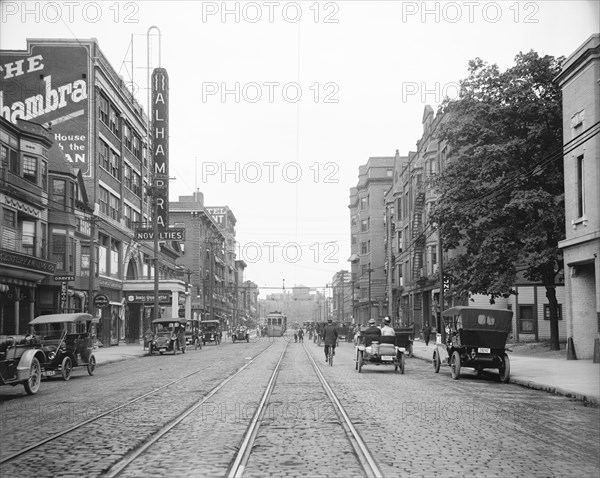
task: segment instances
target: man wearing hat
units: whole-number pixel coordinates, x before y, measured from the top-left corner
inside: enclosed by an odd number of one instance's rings
[[[335,348],[337,343],[338,337],[338,331],[331,318],[329,318],[327,325],[323,328],[322,338],[324,345],[325,358],[325,362],[328,362],[328,356],[329,348],[332,347],[332,355],[335,355]]]
[[[391,320],[387,315],[384,319],[384,325],[381,329],[381,335],[384,336],[395,336],[395,331],[390,325]]]
[[[363,331],[364,336],[365,335],[381,335],[381,329],[376,326],[376,322],[375,319],[370,319],[368,323],[369,327]]]

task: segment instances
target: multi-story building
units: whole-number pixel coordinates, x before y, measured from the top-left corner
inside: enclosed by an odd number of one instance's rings
[[[163,243],[155,265],[152,243],[134,239],[135,228],[150,222],[151,203],[145,193],[150,170],[148,119],[141,106],[102,53],[96,40],[65,40],[43,39],[27,41],[27,47],[24,51],[0,50],[0,62],[3,66],[0,96],[0,115],[15,125],[17,119],[33,120],[51,129],[52,146],[48,150],[49,157],[72,166],[75,176],[81,175],[93,214],[83,214],[80,235],[89,237],[87,243],[76,240],[77,224],[74,232],[71,223],[66,236],[56,227],[49,246],[58,255],[65,249],[64,269],[88,282],[87,310],[100,317],[99,336],[105,345],[117,343],[121,340],[137,341],[149,323],[153,307],[153,275],[156,268],[161,282],[160,304],[167,314],[179,307],[179,296],[185,297],[185,282],[176,278],[175,260],[179,253],[170,242]],[[44,312],[59,311],[58,301],[48,296],[42,299]],[[108,306],[97,310],[91,296],[99,293],[108,297]],[[60,286],[47,280],[47,286],[60,294]],[[97,246],[90,247],[89,235]],[[75,288],[84,285],[73,282]]]
[[[590,359],[600,363],[600,137],[600,34],[593,34],[563,63],[561,72],[557,79],[562,89],[563,116],[564,166],[566,239],[558,245],[563,249],[565,266],[567,335],[569,339],[569,358]]]
[[[359,167],[359,177],[357,186],[350,189],[350,202],[349,206],[351,223],[351,255],[349,259],[351,263],[351,283],[356,297],[354,302],[355,322],[366,324],[370,318],[378,318],[387,314],[387,307],[384,242],[385,235],[384,215],[385,211],[384,194],[392,186],[393,174],[396,157],[390,157],[370,157],[366,164]]]
[[[258,326],[260,320],[259,299],[258,299],[260,292],[257,284],[249,280],[245,280],[243,283],[242,296],[242,305],[248,319],[248,324],[254,326]]]
[[[218,319],[224,320],[224,298],[222,294],[225,272],[225,235],[223,230],[204,206],[204,198],[202,192],[196,191],[192,196],[179,196],[179,201],[170,201],[169,206],[170,223],[177,227],[186,228],[185,240],[182,244],[183,253],[177,261],[185,274],[189,274],[188,279],[190,285],[191,307],[192,317],[209,320]]]
[[[331,312],[333,320],[339,323],[344,322],[351,322],[353,313],[352,308],[352,284],[350,271],[342,270],[334,274],[331,284],[332,298],[332,312]]]
[[[36,298],[39,292],[39,282],[47,277],[52,277],[56,270],[56,263],[48,258],[47,232],[48,228],[48,152],[52,144],[49,132],[41,126],[24,120],[19,120],[14,123],[0,116],[0,335],[26,333],[28,322],[37,315]]]
[[[393,184],[386,195],[386,239],[384,247],[387,259],[387,276],[388,296],[390,304],[389,312],[395,323],[404,326],[412,326],[418,333],[426,321],[435,329],[439,324],[439,311],[453,305],[467,305],[489,307],[489,297],[476,294],[470,295],[468,303],[459,303],[445,296],[444,304],[440,307],[440,245],[435,224],[430,219],[430,210],[440,196],[435,187],[435,178],[448,165],[449,147],[437,134],[439,126],[449,119],[443,115],[435,116],[432,108],[427,104],[422,119],[423,133],[417,144],[417,150],[396,161],[393,177]],[[517,294],[504,298],[497,298],[494,307],[511,309],[515,312],[513,318],[513,340],[518,341],[534,341],[550,338],[549,307],[543,284],[526,281],[520,273],[513,287]],[[441,257],[444,262],[463,252],[459,249],[442,253]],[[561,304],[564,297],[564,286],[559,283],[556,288],[557,299]],[[559,335],[564,338],[565,332],[564,321],[559,320]]]
[[[213,218],[222,231],[225,239],[224,244],[223,255],[218,258],[219,265],[222,269],[222,276],[223,280],[218,284],[218,294],[219,300],[217,304],[218,312],[225,320],[227,324],[231,326],[234,322],[235,300],[235,279],[236,239],[235,226],[237,221],[233,213],[228,206],[211,207],[207,206],[206,209]]]

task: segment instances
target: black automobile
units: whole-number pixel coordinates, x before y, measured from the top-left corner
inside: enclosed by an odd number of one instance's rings
[[[42,376],[42,365],[46,360],[44,353],[39,347],[39,343],[35,337],[30,335],[14,335],[12,336],[0,336],[0,385],[10,385],[14,386],[22,384],[27,394],[32,395],[38,392]]]
[[[87,313],[68,313],[66,314],[55,314],[39,316],[31,321],[29,325],[33,328],[34,334],[40,340],[41,349],[44,353],[46,360],[42,363],[43,375],[48,376],[60,372],[64,380],[69,380],[73,369],[77,367],[86,367],[88,374],[93,376],[96,366],[96,360],[93,354],[94,344],[94,325],[100,320]]]

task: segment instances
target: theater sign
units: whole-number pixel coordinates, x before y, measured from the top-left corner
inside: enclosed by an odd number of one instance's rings
[[[90,68],[91,44],[47,44],[29,41],[27,51],[16,51],[6,50],[0,51],[0,115],[12,123],[16,123],[18,118],[42,124],[50,128],[51,137],[54,142],[50,154],[54,157],[61,157],[85,174],[89,172],[90,159],[89,154],[89,82],[92,73]]]

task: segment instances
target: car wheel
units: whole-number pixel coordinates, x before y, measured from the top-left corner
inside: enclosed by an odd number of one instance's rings
[[[433,355],[433,368],[435,373],[439,373],[441,363],[438,352],[434,350]]]
[[[499,373],[500,381],[503,383],[507,383],[509,382],[510,374],[510,361],[508,356],[505,352],[502,357],[502,362],[499,368]]]
[[[356,353],[355,364],[355,370],[358,370],[358,358],[359,352],[358,349]]]
[[[358,357],[358,373],[360,373],[362,372],[363,360],[363,353],[364,352],[360,351]]]
[[[458,351],[456,351],[452,354],[451,361],[451,373],[452,377],[454,380],[458,380],[460,375],[461,366],[460,355]]]
[[[152,355],[153,353],[153,346],[151,342],[149,345],[149,354]]]
[[[71,373],[73,367],[71,359],[69,356],[65,356],[63,360],[61,366],[62,376],[65,381],[67,381],[70,379]]]
[[[36,394],[38,390],[41,382],[41,368],[38,359],[34,357],[32,360],[30,367],[29,377],[24,383],[25,390],[27,394],[31,395]]]
[[[91,355],[89,359],[89,361],[87,365],[87,371],[90,376],[92,376],[94,373],[96,366],[96,360],[94,355]]]

